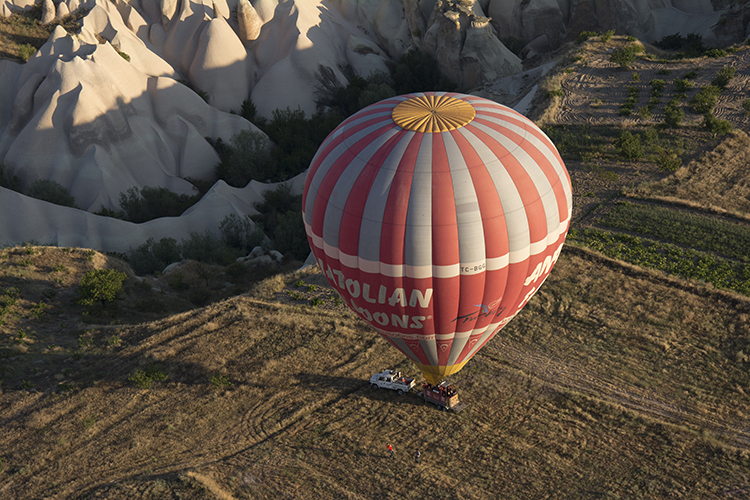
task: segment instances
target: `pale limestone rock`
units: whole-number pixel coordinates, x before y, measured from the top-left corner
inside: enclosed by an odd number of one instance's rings
[[[126,54],[130,57],[130,63],[145,74],[155,76],[160,75],[175,76],[175,69],[162,58],[149,46],[145,43],[129,29],[120,15],[118,8],[110,2],[98,2],[83,20],[79,36],[91,43],[95,43],[96,34],[109,41],[117,50]],[[137,24],[140,17],[135,13],[130,19]],[[141,25],[143,32],[147,29],[145,25]]]
[[[142,224],[136,224],[108,217],[97,216],[84,211],[52,204],[0,187],[0,211],[4,216],[0,218],[0,245],[12,245],[34,240],[62,247],[78,247],[124,253],[151,238],[157,241],[168,236],[179,241],[189,238],[191,232],[203,233],[207,231],[218,237],[217,229],[224,218],[232,214],[241,218],[257,213],[252,204],[262,201],[262,194],[269,189],[276,189],[278,184],[251,183],[246,188],[233,188],[219,180],[200,201],[180,216],[156,219]],[[295,194],[301,194],[305,173],[290,180]],[[276,255],[269,255],[274,260]]]
[[[70,13],[73,13],[77,11],[80,5],[79,0],[68,0],[68,9]]]
[[[258,14],[252,5],[249,0],[239,0],[237,8],[237,14],[239,30],[239,37],[242,42],[246,44],[253,42],[258,38],[263,23]]]
[[[426,19],[421,10],[418,0],[404,0],[403,3],[404,13],[404,17],[408,25],[409,31],[411,35],[411,41],[417,48],[421,48],[421,41],[426,31]]]
[[[150,26],[149,31],[149,40],[152,45],[158,50],[162,49],[166,41],[167,36],[166,32],[161,24],[155,23]]]
[[[460,62],[461,72],[461,85],[467,88],[474,88],[501,77],[512,75],[522,71],[523,67],[520,59],[502,44],[492,32],[487,20],[474,20],[467,31],[466,36],[461,52]]]
[[[178,6],[179,0],[159,0],[159,4],[161,15],[161,23],[165,30],[169,30],[170,24],[171,26],[171,21],[175,14]]]
[[[373,24],[381,44],[387,47],[389,54],[396,59],[405,53],[411,45],[412,36],[409,23],[404,16],[404,11],[403,0],[381,0],[378,4],[378,8]]]
[[[465,90],[471,89],[493,80],[522,70],[521,60],[506,48],[494,34],[488,18],[477,14],[482,9],[478,4],[466,5],[443,0],[438,0],[430,21],[430,26],[423,40],[423,50],[434,56],[437,61],[442,74]]]
[[[66,16],[70,14],[68,7],[66,3],[61,1],[58,5],[56,11],[56,19],[60,20]]]
[[[201,34],[193,63],[190,68],[189,77],[193,85],[209,94],[209,104],[223,111],[239,110],[244,100],[248,98],[250,91],[246,59],[247,53],[239,39],[231,28],[223,18],[218,18],[210,21]]]
[[[194,12],[190,1],[183,1],[179,12],[166,30],[167,37],[162,50],[164,58],[183,75],[187,75],[195,57],[200,35],[211,19],[201,5],[195,5],[198,11]]]
[[[252,2],[254,9],[255,9],[263,24],[269,21],[274,17],[276,9],[280,1],[276,0],[255,0]]]
[[[42,11],[41,24],[48,24],[55,20],[56,13],[56,9],[54,4],[52,0],[44,0],[42,7]]]
[[[389,73],[388,59],[380,47],[372,40],[354,35],[350,36],[346,46],[346,60],[359,76],[366,77],[375,72]]]
[[[170,79],[150,77],[120,57],[110,44],[81,45],[58,25],[48,41],[13,79],[15,83],[2,88],[14,90],[8,101],[15,104],[9,114],[6,106],[0,107],[0,156],[10,170],[20,175],[25,183],[38,178],[55,180],[68,190],[82,208],[93,211],[103,207],[116,209],[120,193],[133,186],[160,186],[181,194],[192,194],[195,190],[183,177],[207,178],[211,176],[219,157],[203,137],[222,137],[225,141],[242,129],[258,130],[239,116],[223,113],[207,105],[192,91]]]
[[[212,17],[221,17],[228,21],[231,18],[232,12],[226,0],[212,0],[212,9],[214,13]]]

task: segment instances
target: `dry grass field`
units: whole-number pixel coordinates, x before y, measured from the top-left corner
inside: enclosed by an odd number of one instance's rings
[[[415,375],[417,369],[340,303],[317,270],[284,271],[266,278],[190,263],[160,278],[128,278],[122,298],[107,307],[77,304],[77,285],[86,271],[99,268],[129,269],[121,261],[89,250],[28,246],[0,249],[0,498],[309,499],[347,498],[556,499],[750,498],[750,298],[743,288],[748,209],[745,190],[750,175],[737,158],[748,148],[745,131],[718,138],[694,124],[671,130],[631,123],[611,109],[601,123],[594,112],[584,129],[580,127],[590,102],[577,99],[576,79],[596,85],[600,102],[619,100],[621,86],[609,77],[633,78],[598,55],[625,41],[585,43],[579,66],[557,75],[565,92],[546,115],[548,131],[560,146],[574,182],[575,211],[570,240],[545,285],[522,312],[452,380],[469,407],[460,413],[439,412],[413,395],[371,390],[366,379],[387,366]],[[643,136],[647,128],[658,129],[658,143],[641,158],[622,160],[613,143],[624,128]],[[733,60],[746,75],[742,51],[718,60],[669,62],[670,71],[678,73],[700,65],[701,77]],[[656,146],[680,153],[676,171],[660,168]],[[634,213],[665,218],[655,231],[629,220]],[[747,128],[743,117],[726,115],[738,129]],[[388,458],[387,444],[394,445],[396,460]],[[731,233],[731,241],[717,238],[716,233]]]

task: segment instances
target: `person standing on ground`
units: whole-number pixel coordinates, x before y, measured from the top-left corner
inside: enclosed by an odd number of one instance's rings
[[[395,458],[395,453],[393,449],[391,444],[389,443],[387,447],[388,451],[390,452],[390,456],[391,458]]]
[[[416,464],[419,464],[420,462],[421,454],[419,450],[416,450],[415,454],[415,458]]]

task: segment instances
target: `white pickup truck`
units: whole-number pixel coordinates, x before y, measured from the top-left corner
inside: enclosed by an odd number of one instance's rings
[[[415,385],[415,379],[413,378],[404,377],[401,372],[395,370],[387,369],[379,373],[374,374],[370,379],[370,383],[373,389],[385,388],[397,391],[399,395],[410,391]]]

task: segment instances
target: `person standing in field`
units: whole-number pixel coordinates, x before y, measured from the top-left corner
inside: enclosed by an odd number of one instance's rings
[[[390,457],[395,459],[395,453],[393,449],[391,444],[389,443],[387,447],[387,448],[390,453]]]
[[[421,453],[419,450],[416,450],[415,454],[415,458],[416,464],[418,464],[420,463]]]

